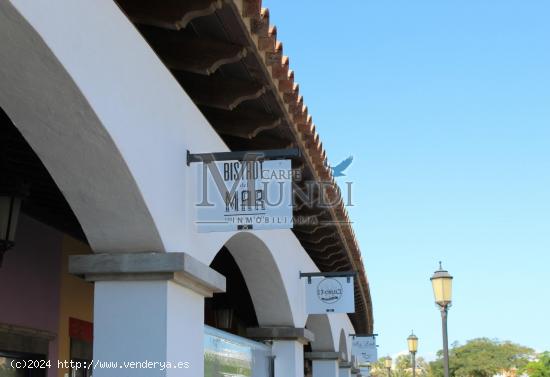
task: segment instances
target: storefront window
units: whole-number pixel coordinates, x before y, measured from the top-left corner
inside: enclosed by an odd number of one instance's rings
[[[247,377],[270,377],[270,364],[271,348],[264,344],[240,337],[205,325],[204,350],[204,363],[205,377],[222,377],[226,376]]]

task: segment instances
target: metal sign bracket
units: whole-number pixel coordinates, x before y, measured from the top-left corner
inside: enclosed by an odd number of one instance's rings
[[[340,272],[326,272],[306,273],[302,273],[300,270],[299,275],[299,279],[306,277],[307,277],[308,281],[308,284],[311,284],[312,277],[346,277],[347,279],[347,283],[351,283],[351,278],[356,276],[358,272],[354,271]]]
[[[377,334],[349,334],[347,335],[353,338],[360,337],[373,337],[373,338],[379,335],[379,334],[375,333]]]
[[[227,161],[233,160],[244,161],[248,161],[272,159],[280,159],[297,158],[301,157],[301,152],[299,148],[291,148],[287,149],[258,150],[242,151],[220,152],[194,154],[187,150],[187,167],[192,163],[199,162]]]

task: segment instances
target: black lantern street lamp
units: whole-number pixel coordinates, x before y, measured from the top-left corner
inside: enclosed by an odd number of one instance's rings
[[[2,265],[3,257],[6,252],[14,246],[14,239],[20,211],[22,199],[22,195],[15,194],[7,195],[0,194],[0,266]]]
[[[418,347],[418,337],[412,332],[411,331],[411,335],[407,338],[408,348],[411,355],[412,367],[412,377],[416,377],[416,354]]]
[[[447,271],[442,268],[441,261],[439,264],[439,270],[435,272],[431,279],[434,296],[436,304],[439,306],[441,312],[442,320],[443,345],[444,363],[444,376],[449,377],[449,358],[448,345],[447,322],[448,309],[451,305],[452,301],[452,281],[453,277]]]
[[[388,377],[391,377],[392,359],[390,356],[389,356],[388,355],[384,362],[384,364],[387,369],[388,373]]]

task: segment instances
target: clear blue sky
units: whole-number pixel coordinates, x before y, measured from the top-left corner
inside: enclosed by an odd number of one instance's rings
[[[517,342],[541,350],[550,350],[550,0],[430,0],[358,0],[354,1],[272,0],[263,2],[271,10],[271,22],[276,24],[285,51],[333,165],[353,154],[355,161],[347,171],[349,180],[353,181],[355,206],[351,211],[371,286],[376,330],[379,334],[380,355],[395,354],[406,349],[405,339],[413,328],[421,340],[419,354],[431,358],[441,346],[439,314],[434,305],[429,279],[440,259],[455,278],[455,297],[449,320],[449,340],[462,342],[482,336]]]

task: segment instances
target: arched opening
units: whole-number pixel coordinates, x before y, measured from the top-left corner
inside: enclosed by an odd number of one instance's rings
[[[213,298],[206,301],[205,307],[206,311],[205,318],[207,324],[226,323],[215,327],[231,329],[233,333],[243,334],[244,326],[252,327],[261,326],[295,326],[287,290],[272,252],[262,240],[252,233],[246,232],[240,232],[233,235],[213,258],[209,266],[226,277],[227,292],[222,294],[215,294]],[[234,324],[229,327],[228,318],[232,316]],[[225,320],[219,320],[222,316]],[[227,308],[232,310],[228,313]]]
[[[0,106],[0,193],[6,194],[23,190],[20,194],[23,196],[21,211],[30,216],[62,232],[66,233],[87,244],[86,237],[79,222],[65,198],[46,168],[40,159],[15,126],[4,110]]]
[[[252,327],[257,327],[258,323],[251,297],[244,278],[235,260],[226,247],[223,247],[216,256],[209,266],[226,277],[226,292],[216,294],[211,298],[205,298],[205,324],[241,336],[246,336],[246,329]]]
[[[11,359],[60,359],[85,361],[92,359],[93,285],[69,275],[67,265],[69,255],[91,253],[86,237],[78,220],[61,191],[40,158],[30,146],[4,110],[0,106],[0,196],[6,198],[20,194],[23,198],[18,219],[10,225],[16,229],[13,247],[6,251],[0,270],[0,301],[10,303],[0,313],[0,364],[10,365]],[[73,372],[68,368],[59,368],[67,372]]]
[[[271,251],[262,240],[252,233],[242,232],[234,235],[225,244],[241,271],[251,296],[259,326],[295,326],[287,290],[274,256]]]
[[[332,333],[331,325],[327,314],[309,314],[307,322],[305,326],[315,334],[315,340],[311,344],[312,351],[329,352],[335,352],[335,346],[333,338]]]
[[[205,324],[216,328],[216,331],[206,327],[205,342],[205,376],[225,375],[234,372],[236,366],[242,375],[269,375],[272,368],[271,347],[270,342],[260,342],[246,339],[248,328],[260,327],[273,325],[280,326],[293,326],[292,315],[286,289],[273,255],[267,246],[254,234],[244,232],[236,234],[229,239],[212,260],[210,267],[226,277],[226,292],[214,294],[214,297],[205,299]]]
[[[74,212],[89,243],[95,252],[134,251],[163,251],[163,245],[154,222],[134,179],[118,147],[75,80],[67,71],[66,67],[53,52],[40,35],[11,2],[2,2],[0,6],[0,35],[2,39],[0,46],[0,76],[2,83],[0,90],[0,105],[13,122],[25,140],[36,154]]]

